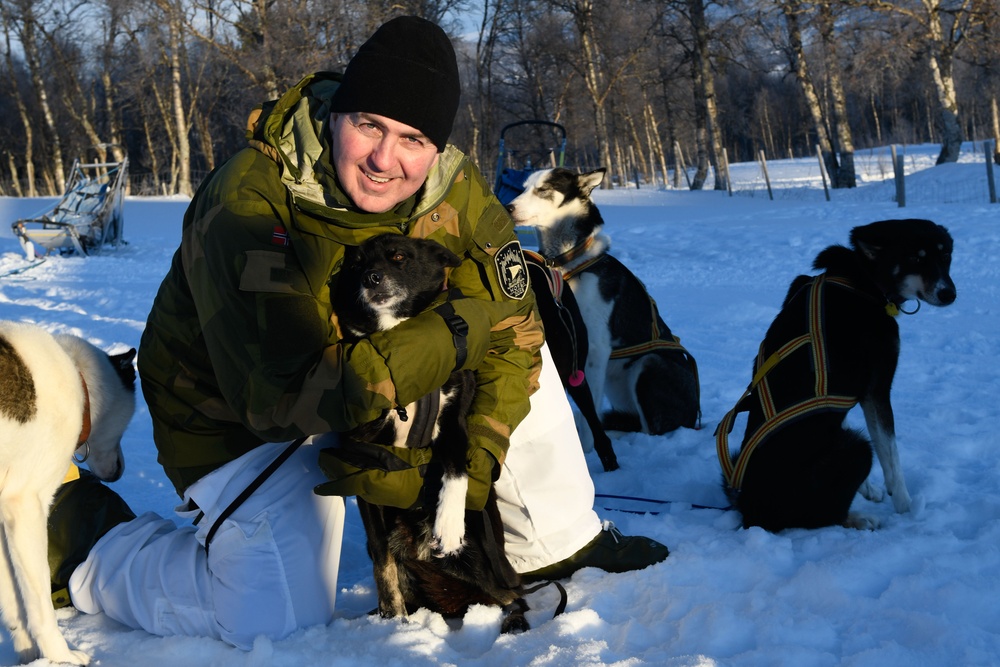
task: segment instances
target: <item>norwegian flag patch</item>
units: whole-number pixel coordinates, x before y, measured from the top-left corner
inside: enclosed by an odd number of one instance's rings
[[[289,236],[286,229],[282,226],[276,224],[273,228],[272,238],[271,241],[273,245],[288,247],[290,244]]]

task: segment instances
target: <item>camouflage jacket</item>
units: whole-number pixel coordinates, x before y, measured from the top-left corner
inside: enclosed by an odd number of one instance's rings
[[[330,431],[342,432],[377,418],[384,409],[406,404],[441,386],[455,364],[454,342],[442,322],[436,329],[412,327],[405,336],[394,332],[418,318],[350,345],[341,342],[330,298],[346,248],[374,235],[389,232],[431,238],[465,259],[451,274],[448,282],[469,297],[491,301],[487,308],[504,307],[504,319],[490,330],[489,352],[476,370],[478,387],[469,426],[472,445],[503,461],[511,432],[529,411],[528,396],[537,386],[543,335],[530,288],[504,273],[515,236],[510,218],[474,165],[453,146],[446,147],[415,200],[394,212],[367,215],[339,204],[326,132],[328,103],[340,77],[322,73],[308,77],[276,102],[250,116],[249,145],[208,176],[184,215],[182,240],[156,296],[141,341],[138,365],[142,388],[150,413],[160,461],[180,495],[195,480],[264,442],[277,442]]]

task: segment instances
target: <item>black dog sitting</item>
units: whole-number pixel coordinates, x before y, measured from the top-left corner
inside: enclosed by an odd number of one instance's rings
[[[911,501],[905,483],[896,444],[890,392],[899,354],[899,329],[895,318],[907,300],[921,300],[938,307],[953,303],[957,294],[949,273],[953,240],[945,228],[928,220],[886,220],[852,229],[850,236],[851,248],[835,245],[820,252],[813,266],[826,272],[816,277],[800,276],[793,280],[781,310],[768,330],[755,363],[753,380],[736,407],[724,417],[715,434],[728,494],[742,515],[744,527],[759,526],[774,532],[789,527],[816,527],[840,524],[861,528],[877,527],[875,518],[848,514],[854,496],[859,490],[868,500],[882,500],[882,492],[867,481],[871,467],[873,442],[896,512],[909,512]],[[731,457],[727,440],[737,412],[748,412],[747,427],[739,456]],[[860,401],[872,443],[860,432],[843,428],[845,414]]]
[[[473,371],[454,371],[442,389],[401,410],[387,410],[383,417],[344,436],[346,448],[373,443],[403,447],[432,447],[432,465],[424,476],[424,506],[407,510],[357,501],[366,532],[378,594],[380,614],[384,617],[404,616],[422,606],[448,617],[461,616],[472,603],[505,607],[502,632],[528,630],[519,578],[505,557],[503,529],[495,494],[492,488],[484,511],[465,511],[467,432],[466,421],[476,388]],[[334,308],[345,337],[359,338],[394,325],[425,310],[442,291],[447,267],[458,267],[462,260],[441,244],[427,240],[389,234],[370,238],[346,258],[333,296]]]

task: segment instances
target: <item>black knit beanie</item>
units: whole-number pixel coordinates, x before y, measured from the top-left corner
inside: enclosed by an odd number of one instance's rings
[[[416,16],[402,16],[386,22],[363,44],[347,66],[340,85],[333,96],[331,110],[337,113],[365,112],[384,116],[418,129],[434,143],[439,152],[443,152],[452,129],[459,103],[460,83],[456,56],[450,39],[438,25]]]

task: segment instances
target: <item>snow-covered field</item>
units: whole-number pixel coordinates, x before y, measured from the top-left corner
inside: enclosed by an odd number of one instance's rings
[[[160,638],[69,609],[58,612],[61,626],[71,643],[89,652],[101,667],[375,665],[555,665],[701,665],[888,666],[1000,664],[1000,400],[1000,205],[988,203],[982,155],[967,150],[961,164],[931,168],[937,146],[907,148],[907,208],[893,203],[888,150],[858,156],[862,186],[824,198],[815,159],[776,161],[768,164],[776,199],[769,201],[757,164],[732,165],[733,180],[754,195],[648,189],[595,192],[617,255],[647,284],[668,324],[697,359],[701,373],[704,428],[660,436],[612,434],[622,470],[605,474],[593,452],[587,458],[599,493],[644,500],[598,499],[598,512],[628,534],[645,534],[670,546],[671,558],[644,571],[616,575],[585,569],[566,582],[570,602],[565,614],[552,619],[555,595],[544,590],[531,596],[533,630],[517,636],[498,636],[499,610],[475,607],[458,623],[421,611],[405,623],[367,616],[377,602],[360,522],[352,508],[345,537],[337,616],[328,626],[303,629],[280,643],[259,639],[250,654],[204,638]],[[915,507],[913,514],[895,515],[890,503],[874,504],[857,497],[854,507],[882,518],[882,529],[871,533],[838,528],[771,533],[741,529],[735,512],[691,506],[725,506],[712,434],[716,423],[745,390],[758,344],[794,275],[807,272],[816,253],[829,244],[846,242],[849,228],[881,218],[926,217],[948,226],[956,240],[952,275],[959,291],[955,305],[901,317],[902,350],[893,395],[901,457]],[[52,331],[74,331],[111,352],[137,345],[150,304],[178,241],[185,200],[129,198],[125,207],[125,248],[116,254],[89,258],[53,258],[28,271],[12,273],[26,264],[8,226],[11,221],[43,210],[52,200],[0,199],[0,318],[38,322]],[[142,402],[125,438],[127,473],[115,487],[135,509],[170,516],[177,499],[156,462],[148,415]],[[17,663],[8,635],[0,631],[0,666]],[[862,428],[859,411],[848,420]]]

